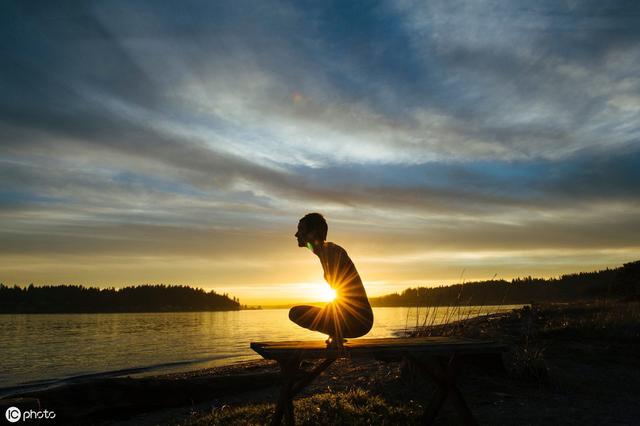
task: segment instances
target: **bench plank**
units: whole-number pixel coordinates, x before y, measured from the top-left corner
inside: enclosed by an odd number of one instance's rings
[[[434,336],[436,337],[405,338],[352,339],[346,342],[343,349],[328,349],[324,341],[288,341],[266,342],[251,342],[251,348],[266,359],[282,359],[294,356],[303,359],[317,359],[326,358],[329,354],[338,358],[343,357],[357,358],[380,357],[389,357],[400,356],[406,352],[425,355],[454,354],[500,353],[506,350],[506,346],[494,341],[484,341],[455,337]]]

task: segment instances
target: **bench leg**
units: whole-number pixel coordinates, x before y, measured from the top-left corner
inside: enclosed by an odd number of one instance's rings
[[[439,386],[428,405],[425,409],[422,418],[422,423],[426,425],[432,425],[436,418],[438,413],[443,405],[446,399],[447,395],[445,391]]]
[[[305,374],[297,381],[295,380],[301,371],[299,368],[300,359],[278,361],[281,369],[281,373],[283,381],[280,395],[273,418],[271,422],[272,426],[280,425],[283,415],[287,424],[293,426],[295,421],[294,416],[293,399],[302,389],[308,385],[326,369],[337,358],[327,358],[311,371]]]
[[[272,418],[271,425],[276,426],[281,424],[282,418],[284,416],[286,424],[294,426],[293,408],[292,397],[293,399],[292,390],[296,374],[298,373],[300,360],[296,358],[296,359],[278,361],[281,370],[282,384],[279,398],[277,403],[275,412]]]
[[[292,397],[295,397],[303,388],[307,386],[317,377],[328,367],[335,361],[335,358],[327,358],[310,372],[303,377],[293,386],[292,391]]]
[[[415,357],[407,354],[406,357],[421,373],[425,378],[430,379],[435,382],[438,388],[435,394],[426,408],[422,418],[424,424],[432,424],[447,398],[450,398],[457,413],[465,425],[476,426],[477,422],[471,411],[465,401],[455,381],[456,365],[456,356],[454,355],[447,359],[446,357],[432,357],[424,359],[418,359]]]
[[[448,381],[449,387],[449,395],[457,412],[464,424],[468,425],[477,426],[478,423],[462,395],[461,391],[456,384],[456,376],[457,372],[460,367],[460,363],[458,362],[458,358],[454,353],[447,367],[447,376],[451,379]]]

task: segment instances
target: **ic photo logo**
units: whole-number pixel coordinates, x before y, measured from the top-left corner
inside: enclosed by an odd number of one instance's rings
[[[37,411],[33,410],[25,410],[23,413],[18,407],[10,407],[6,409],[5,415],[6,419],[11,423],[15,423],[21,420],[25,421],[33,419],[54,419],[56,416],[55,412],[51,410],[41,410]]]
[[[22,414],[20,409],[16,407],[8,407],[5,413],[6,420],[12,423],[18,422],[21,418]]]

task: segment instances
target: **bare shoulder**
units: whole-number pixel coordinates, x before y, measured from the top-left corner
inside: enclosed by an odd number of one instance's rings
[[[339,245],[332,242],[326,242],[325,245],[327,252],[330,256],[334,258],[345,259],[350,259],[345,249]]]
[[[346,253],[346,250],[339,245],[332,242],[326,242],[325,245],[327,249],[327,251],[337,253]]]

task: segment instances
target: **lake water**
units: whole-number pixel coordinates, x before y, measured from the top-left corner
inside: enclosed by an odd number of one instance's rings
[[[32,314],[0,315],[0,396],[21,390],[89,379],[97,377],[180,371],[190,370],[260,358],[249,346],[251,341],[300,340],[324,340],[326,336],[300,328],[288,320],[288,309],[267,309],[221,312],[135,313],[83,314]],[[392,307],[388,308],[374,308],[374,326],[366,337],[395,337],[425,319],[427,308]],[[434,315],[431,309],[429,316],[439,323],[464,317],[510,310],[517,306],[486,306],[465,308],[451,319],[451,309],[440,307]]]

